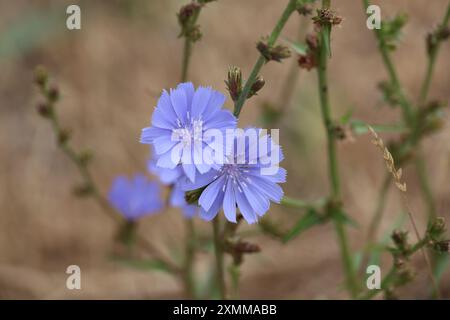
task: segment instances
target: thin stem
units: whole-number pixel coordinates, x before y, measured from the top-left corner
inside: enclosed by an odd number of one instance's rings
[[[419,107],[421,107],[426,101],[428,94],[430,86],[436,60],[437,55],[440,47],[440,40],[431,50],[428,55],[428,60],[427,65],[426,74],[422,83],[419,100]],[[450,17],[450,1],[449,3],[446,12],[440,27],[444,27],[448,24]]]
[[[391,183],[391,178],[390,174],[387,174],[384,179],[382,184],[381,189],[378,195],[377,207],[376,208],[369,226],[365,248],[361,261],[361,272],[365,267],[369,260],[369,254],[372,247],[375,242],[377,232],[379,228],[381,222],[385,207],[388,193]]]
[[[421,151],[421,148],[417,148],[420,153],[415,157],[415,165],[419,180],[419,184],[423,194],[426,205],[427,205],[428,217],[430,221],[436,217],[436,208],[434,196],[426,173],[426,167],[425,160]]]
[[[381,29],[374,29],[382,59],[389,76],[392,85],[397,93],[399,99],[399,103],[402,109],[404,119],[408,125],[412,126],[414,121],[414,115],[410,104],[405,95],[390,56],[388,47],[383,37]],[[369,0],[363,0],[364,7],[366,10],[369,5]]]
[[[252,86],[260,70],[265,63],[265,58],[261,55],[260,55],[253,68],[235,105],[234,116],[239,117],[242,108],[246,100]],[[297,2],[296,0],[290,0],[288,4],[282,14],[271,33],[267,42],[267,44],[269,47],[274,45],[285,25],[292,13],[295,11]]]
[[[224,261],[223,242],[221,238],[220,227],[220,219],[218,214],[213,220],[213,233],[214,241],[215,257],[216,267],[217,285],[219,292],[219,299],[226,299],[225,275],[224,272]]]
[[[188,71],[189,65],[192,49],[192,42],[189,38],[185,38],[184,45],[182,63],[181,83],[182,82],[186,82],[187,78]]]
[[[191,58],[192,48],[193,42],[191,38],[185,35],[184,40],[184,44],[182,60],[181,82],[186,82],[187,80],[189,66]],[[200,10],[197,10],[194,14],[190,23],[194,26],[195,25],[197,21],[199,16]]]
[[[327,66],[328,54],[325,48],[325,42],[328,38],[326,32],[329,32],[329,28],[322,27],[320,34],[320,42],[318,74],[319,95],[320,99],[321,111],[323,121],[326,132],[327,142],[329,174],[329,178],[331,186],[331,198],[335,203],[339,203],[341,199],[339,177],[336,150],[336,141],[332,129],[332,124],[331,115],[328,92]],[[344,270],[346,277],[346,283],[352,297],[355,297],[357,292],[357,285],[347,238],[344,225],[341,219],[334,219],[334,222],[341,254]],[[330,0],[322,0],[322,8],[327,9],[330,7]]]
[[[439,290],[439,285],[433,273],[433,270],[431,262],[427,253],[423,247],[423,245],[420,249],[420,250],[427,265],[429,276],[432,282],[434,291],[436,295],[436,296],[439,300],[441,297],[440,288]],[[407,212],[418,242],[420,242],[421,238],[416,224],[415,221],[408,199],[405,193],[406,192],[402,192],[402,199],[407,210]]]
[[[195,287],[193,273],[193,263],[195,255],[195,231],[194,224],[192,219],[186,218],[186,228],[185,253],[183,269],[183,279],[185,291],[185,295],[189,298],[195,298]]]

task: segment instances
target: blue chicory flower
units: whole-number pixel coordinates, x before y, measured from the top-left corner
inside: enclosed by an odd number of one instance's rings
[[[199,210],[199,206],[195,205],[188,204],[185,199],[185,191],[181,187],[180,183],[181,179],[184,175],[183,171],[180,165],[173,169],[161,168],[157,167],[155,158],[149,160],[147,168],[148,168],[149,172],[157,176],[163,184],[168,185],[172,185],[172,189],[170,195],[169,202],[172,207],[181,208],[183,213],[186,218],[191,218],[196,215]]]
[[[226,98],[222,93],[206,87],[199,87],[195,90],[192,83],[180,83],[176,89],[171,89],[169,93],[164,90],[158,101],[151,120],[151,126],[143,129],[140,142],[153,145],[157,156],[157,167],[168,169],[176,169],[180,164],[184,174],[194,183],[198,173],[203,174],[214,168],[215,161],[213,160],[218,142],[212,141],[213,137],[209,136],[211,129],[219,130],[226,136],[226,129],[235,128],[237,120],[232,113],[222,108]]]
[[[162,209],[163,203],[160,197],[160,190],[159,185],[155,182],[151,181],[145,176],[141,174],[137,174],[131,179],[124,176],[120,176],[116,177],[108,195],[108,199],[115,209],[116,209],[128,220],[132,221],[148,214],[153,214]]]
[[[213,170],[198,177],[195,183],[185,180],[183,188],[193,190],[206,186],[199,199],[199,205],[201,206],[200,217],[208,221],[213,220],[222,206],[225,216],[228,221],[236,223],[236,206],[242,214],[245,220],[250,224],[257,222],[259,217],[263,216],[268,211],[271,201],[279,203],[284,193],[278,184],[286,181],[286,170],[277,166],[284,157],[280,146],[274,143],[268,135],[260,135],[261,129],[249,128],[239,134],[235,134],[234,147],[234,153],[229,155],[224,165],[218,170]],[[248,138],[249,130],[257,131],[257,143],[251,143]],[[241,144],[245,148],[238,148]]]

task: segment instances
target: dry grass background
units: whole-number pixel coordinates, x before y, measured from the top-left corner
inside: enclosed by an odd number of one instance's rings
[[[151,112],[161,89],[175,86],[180,76],[182,42],[177,36],[179,29],[174,12],[186,1],[165,0],[139,1],[16,1],[0,0],[0,298],[159,298],[182,297],[178,283],[163,273],[150,273],[128,269],[112,263],[107,257],[114,247],[115,226],[92,200],[81,200],[71,195],[71,187],[80,179],[75,168],[57,148],[49,125],[36,114],[37,92],[31,83],[33,67],[38,64],[46,65],[61,88],[62,99],[57,108],[64,125],[73,129],[73,142],[76,147],[88,146],[96,152],[92,168],[102,192],[106,192],[115,175],[144,171],[149,148],[138,143],[140,129],[148,124]],[[330,224],[310,229],[286,247],[266,237],[255,237],[264,250],[261,254],[247,258],[243,267],[241,297],[249,298],[344,298],[342,270],[334,231]],[[261,36],[270,32],[286,1],[260,0],[220,0],[208,5],[201,15],[200,21],[204,37],[194,48],[189,78],[197,85],[204,84],[225,91],[224,79],[229,65],[239,65],[247,75],[257,57],[255,42]],[[333,32],[333,56],[330,62],[330,85],[333,113],[338,116],[353,108],[355,117],[373,123],[391,122],[397,120],[400,112],[383,105],[375,84],[386,77],[373,35],[365,26],[365,18],[360,0],[335,0],[332,5],[344,18],[343,24]],[[325,138],[319,114],[315,74],[301,71],[296,92],[280,125],[286,159],[284,164],[289,173],[285,190],[288,195],[313,200],[327,193]],[[339,145],[339,157],[347,212],[359,223],[360,228],[349,228],[352,249],[361,249],[385,169],[384,164],[366,136],[360,136],[355,142]],[[404,10],[411,17],[394,58],[402,81],[408,93],[416,98],[425,69],[424,37],[439,21],[447,4],[445,0],[380,1],[383,18]],[[450,217],[449,190],[450,132],[447,122],[441,133],[425,141],[430,176],[440,215]],[[242,111],[241,126],[259,122],[261,103],[268,101],[276,103],[292,61],[282,63],[269,63],[262,72],[267,84],[259,95],[248,102]],[[150,239],[163,248],[180,246],[184,228],[180,212],[172,210],[143,220],[140,229]],[[441,48],[430,94],[433,98],[449,100],[450,72],[450,47],[447,42]],[[404,168],[412,205],[422,231],[426,218],[414,170]],[[423,262],[417,259],[417,280],[403,290],[403,297],[416,298],[425,297],[427,280]],[[68,31],[65,27],[65,7],[75,2],[82,7],[82,31]],[[71,264],[81,265],[83,290],[75,292],[65,289],[65,268]],[[396,193],[392,187],[381,232],[388,230],[402,209]],[[294,222],[299,213],[273,205],[269,215],[274,219],[279,219],[287,226]],[[295,39],[301,18],[293,15],[283,34],[284,38]],[[200,253],[197,258],[199,274],[203,273],[210,254]],[[443,281],[444,296],[450,298],[449,271]],[[208,224],[196,220],[199,229],[209,232]],[[382,271],[389,267],[391,261],[387,255]]]

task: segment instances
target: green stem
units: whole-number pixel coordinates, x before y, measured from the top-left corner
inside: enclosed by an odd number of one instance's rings
[[[388,193],[391,183],[391,178],[390,174],[387,174],[384,179],[381,188],[380,192],[378,194],[378,199],[376,208],[369,226],[365,248],[361,262],[361,272],[363,272],[366,265],[368,264],[370,251],[372,247],[376,241],[376,235],[380,225],[386,204],[387,197]]]
[[[318,75],[319,93],[322,117],[324,126],[326,131],[328,156],[329,176],[331,187],[331,197],[334,203],[339,203],[341,199],[339,177],[336,150],[336,141],[332,129],[333,129],[328,92],[327,67],[328,54],[325,48],[325,42],[329,37],[330,28],[323,28],[320,33],[319,63],[318,70]],[[334,219],[334,222],[341,254],[344,270],[346,277],[346,283],[352,297],[355,297],[357,293],[357,284],[351,256],[345,229],[343,222],[339,219]],[[330,8],[330,0],[322,0],[322,8]]]
[[[225,275],[224,272],[224,260],[223,243],[223,239],[221,239],[220,226],[220,220],[218,214],[213,220],[213,231],[214,243],[215,255],[216,269],[217,285],[219,292],[219,299],[226,299]]]
[[[436,207],[434,197],[426,172],[426,167],[425,160],[421,151],[421,147],[418,147],[418,153],[415,159],[415,165],[419,180],[419,184],[426,204],[427,205],[428,217],[430,221],[436,217]]]
[[[257,77],[260,70],[265,63],[265,58],[261,55],[260,55],[253,68],[235,105],[234,116],[239,117],[242,108],[250,91],[251,87],[255,81],[256,77]],[[282,14],[271,33],[268,40],[267,44],[269,47],[274,45],[285,25],[292,13],[295,11],[297,2],[296,0],[290,0],[288,4]]]
[[[433,73],[437,55],[440,45],[439,41],[432,49],[429,53],[428,58],[426,73],[425,77],[422,83],[420,94],[419,103],[419,107],[423,106],[426,101],[428,94],[431,82],[432,75]],[[444,27],[448,24],[450,17],[450,1],[449,3],[445,15],[440,27]]]
[[[187,81],[187,77],[189,65],[192,49],[192,41],[186,37],[184,43],[183,56],[182,61],[182,65],[181,82],[185,82]]]
[[[382,30],[380,29],[374,29],[376,37],[378,41],[379,48],[382,58],[384,64],[389,76],[392,85],[397,93],[399,99],[399,103],[402,109],[404,119],[408,125],[412,126],[414,122],[414,115],[410,104],[405,95],[402,87],[393,64],[389,53],[388,48],[383,37]],[[363,0],[364,8],[365,6],[366,10],[369,5],[369,0]]]
[[[186,229],[185,252],[183,272],[183,278],[185,293],[186,297],[191,298],[189,299],[195,298],[195,287],[193,273],[193,262],[195,255],[195,231],[194,224],[192,219],[186,218]]]

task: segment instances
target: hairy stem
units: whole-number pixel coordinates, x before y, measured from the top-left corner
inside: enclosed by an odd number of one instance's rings
[[[252,86],[258,74],[262,67],[266,62],[264,56],[260,55],[253,68],[236,103],[235,102],[234,115],[237,117],[239,117],[242,108],[246,100]],[[296,0],[289,0],[289,2],[275,26],[271,33],[267,42],[267,46],[273,46],[278,38],[286,23],[293,12],[295,11],[297,2]]]

